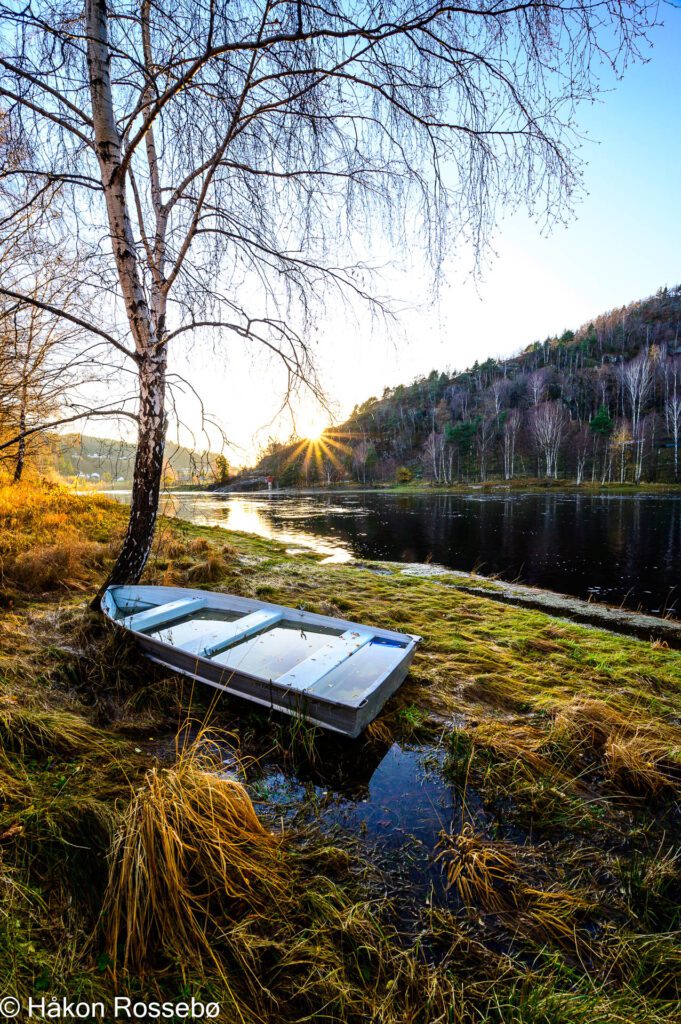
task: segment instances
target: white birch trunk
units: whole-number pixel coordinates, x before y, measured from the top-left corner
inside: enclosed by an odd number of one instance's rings
[[[121,291],[137,357],[140,395],[138,436],[129,524],[119,556],[106,584],[137,582],[142,572],[152,544],[158,508],[166,429],[165,402],[166,367],[165,326],[165,296],[157,280],[152,286],[152,310],[148,305],[138,263],[126,191],[126,180],[122,162],[122,143],[116,124],[112,90],[106,0],[86,0],[87,58],[97,159],[100,166],[112,247]]]

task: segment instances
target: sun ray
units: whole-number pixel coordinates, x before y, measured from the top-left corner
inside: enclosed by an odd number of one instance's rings
[[[344,466],[331,446],[332,444],[345,454],[349,451],[348,446],[336,445],[325,438],[320,443],[320,447],[324,455],[338,471],[342,471]]]
[[[341,443],[337,441],[333,438],[327,435],[323,435],[322,442],[331,446],[338,449],[344,453],[347,454],[351,452],[351,446]]]
[[[315,461],[320,478],[323,477],[324,470],[322,454],[323,450],[321,441],[316,441],[311,445],[315,460]]]
[[[285,469],[289,467],[292,463],[296,461],[303,452],[307,444],[307,440],[303,439],[294,447],[285,460],[283,467]]]

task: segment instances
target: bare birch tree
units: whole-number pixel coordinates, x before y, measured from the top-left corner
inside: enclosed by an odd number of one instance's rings
[[[481,417],[478,427],[476,440],[478,453],[479,477],[482,482],[487,481],[488,462],[493,443],[496,436],[497,424],[496,418],[485,413]]]
[[[621,369],[621,377],[622,385],[629,402],[631,418],[631,427],[634,438],[638,436],[643,410],[653,388],[655,380],[655,371],[654,364],[648,351],[643,351],[635,358],[624,364]]]
[[[621,370],[621,378],[623,389],[628,399],[630,407],[632,439],[634,443],[634,479],[637,484],[640,480],[642,475],[645,439],[645,424],[643,412],[655,385],[655,364],[647,348],[634,359],[624,364]]]
[[[678,481],[679,477],[679,446],[681,438],[681,359],[677,358],[670,361],[671,367],[671,379],[665,404],[665,415],[666,427],[670,434],[673,451],[674,479]]]
[[[558,460],[566,429],[566,418],[565,411],[559,401],[541,403],[532,410],[531,421],[531,427],[538,448],[544,460],[546,478],[552,477],[557,478],[558,472]]]
[[[444,436],[434,430],[428,434],[423,446],[423,456],[424,466],[428,472],[432,475],[432,479],[437,483],[444,482],[442,476],[441,470],[444,448]]]
[[[530,400],[530,404],[534,407],[538,406],[545,396],[546,388],[546,370],[539,369],[534,371],[528,375],[527,380]]]
[[[515,470],[515,455],[517,439],[522,425],[522,418],[518,409],[510,409],[504,420],[502,432],[504,479],[509,480],[513,479]]]
[[[33,0],[24,5],[3,3],[1,100],[19,142],[30,140],[30,158],[7,170],[3,188],[18,210],[55,183],[79,251],[91,257],[91,288],[110,297],[108,321],[85,320],[90,331],[124,356],[137,379],[138,440],[129,528],[110,580],[121,583],[139,579],[153,536],[163,463],[169,351],[196,332],[214,331],[267,347],[283,360],[289,379],[314,379],[299,309],[311,312],[331,287],[369,299],[356,259],[339,265],[340,240],[368,234],[375,213],[391,221],[396,243],[407,210],[437,270],[446,238],[456,229],[480,252],[500,202],[512,207],[524,199],[534,211],[556,216],[578,186],[574,105],[597,92],[596,74],[604,63],[619,71],[636,52],[656,10],[647,0],[597,4],[582,0],[501,5],[483,0],[462,8],[432,0],[316,4],[303,0],[176,0],[165,5],[146,0]]]
[[[589,454],[593,452],[594,440],[592,433],[587,425],[582,425],[575,433],[572,439],[572,445],[575,457],[576,477],[575,477],[577,485],[581,485],[584,480],[586,467],[589,456]]]
[[[636,443],[632,436],[629,423],[625,420],[619,420],[611,438],[609,447],[615,454],[619,461],[619,482],[624,483],[626,479],[628,465],[631,460],[631,447]]]

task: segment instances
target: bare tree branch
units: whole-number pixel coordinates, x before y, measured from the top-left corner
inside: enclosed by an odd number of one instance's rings
[[[75,324],[91,333],[96,334],[126,356],[133,359],[137,358],[135,352],[129,349],[107,332],[67,310],[61,309],[49,303],[44,302],[34,297],[0,286],[0,294],[14,299],[23,304],[31,305],[44,310],[60,318]]]

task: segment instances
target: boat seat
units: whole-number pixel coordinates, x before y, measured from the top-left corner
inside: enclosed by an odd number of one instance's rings
[[[279,611],[269,611],[262,609],[242,617],[234,621],[221,623],[219,629],[214,628],[210,631],[184,644],[179,645],[179,649],[199,657],[210,658],[240,640],[245,639],[274,625],[282,619],[284,613]]]
[[[304,691],[340,665],[373,639],[374,634],[370,631],[353,629],[344,632],[275,680],[277,685]]]
[[[137,613],[125,618],[122,623],[126,628],[138,631],[160,625],[204,608],[207,603],[207,598],[185,598],[151,608]]]

